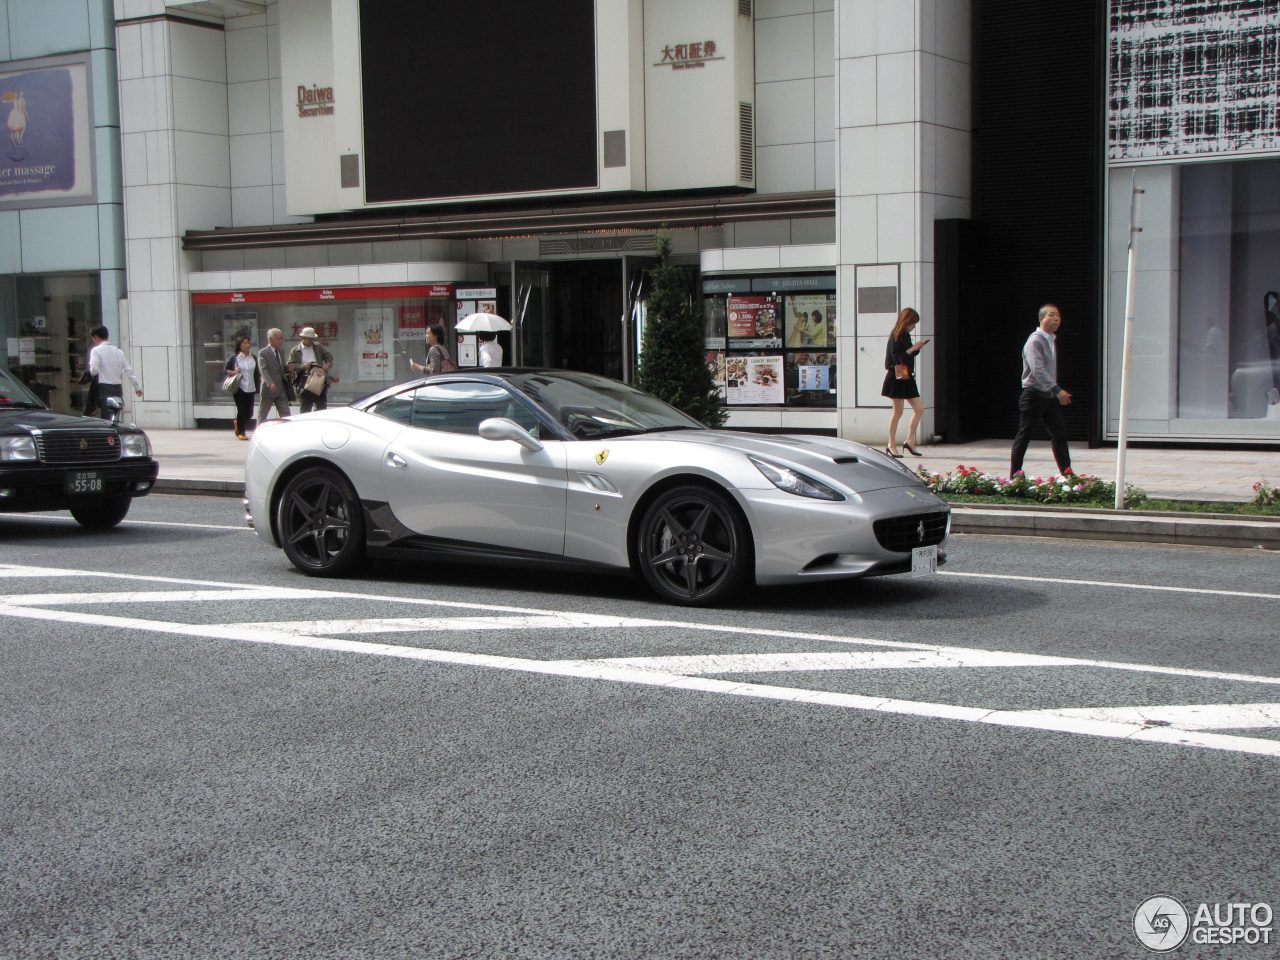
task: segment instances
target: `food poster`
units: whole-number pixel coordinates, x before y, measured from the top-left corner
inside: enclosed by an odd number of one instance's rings
[[[778,323],[779,299],[771,296],[730,296],[728,300],[728,335],[736,348],[765,348],[781,346],[781,334]]]
[[[786,346],[790,348],[825,347],[833,345],[834,301],[826,294],[806,294],[802,295],[789,295],[786,299]]]
[[[784,359],[779,355],[737,355],[726,358],[726,402],[730,405],[782,404],[785,398],[782,375]]]
[[[708,350],[705,356],[706,362],[718,391],[722,399],[725,397],[726,365],[726,356],[723,350]]]
[[[363,381],[393,379],[394,373],[391,356],[392,332],[395,319],[393,306],[370,307],[353,310],[356,334],[357,370],[357,379]]]

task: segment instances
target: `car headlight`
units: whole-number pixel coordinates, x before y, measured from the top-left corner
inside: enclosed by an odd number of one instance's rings
[[[747,457],[773,485],[779,489],[798,496],[831,501],[844,501],[844,495],[823,483],[787,467],[754,457]]]
[[[151,452],[149,441],[145,433],[120,433],[121,457],[148,457]]]
[[[21,436],[19,437],[9,437],[0,439],[0,461],[34,461],[38,459],[36,446],[34,438],[30,436]]]

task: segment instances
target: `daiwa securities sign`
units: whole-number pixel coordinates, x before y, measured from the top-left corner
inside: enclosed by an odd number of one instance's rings
[[[0,137],[0,207],[33,206],[91,202],[94,197],[87,73],[84,61],[49,66],[50,61],[32,61],[25,69],[0,73],[0,111],[5,127]]]

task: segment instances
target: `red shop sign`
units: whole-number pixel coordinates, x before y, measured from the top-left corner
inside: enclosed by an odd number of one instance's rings
[[[229,304],[330,301],[423,298],[439,297],[452,298],[454,294],[454,284],[423,284],[415,285],[373,286],[210,292],[197,292],[192,294],[193,304]]]

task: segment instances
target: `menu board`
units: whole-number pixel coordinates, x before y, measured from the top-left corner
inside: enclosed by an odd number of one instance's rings
[[[784,402],[783,369],[783,359],[781,355],[764,355],[760,356],[729,356],[726,360],[726,402],[731,405],[770,404],[780,404]]]
[[[730,296],[728,300],[728,336],[733,341],[732,346],[738,348],[773,348],[782,346],[778,318],[779,299],[771,296]]]

